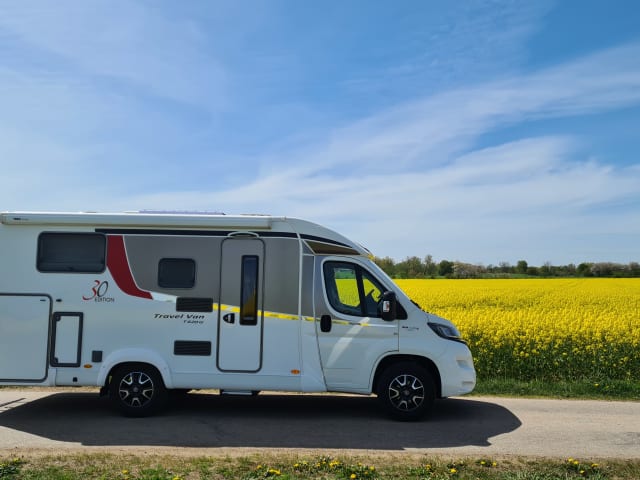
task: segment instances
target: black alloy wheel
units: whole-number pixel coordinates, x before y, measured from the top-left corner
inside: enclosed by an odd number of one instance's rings
[[[422,418],[431,410],[435,397],[435,389],[432,377],[427,370],[416,364],[408,362],[403,362],[391,366],[383,372],[378,385],[378,396],[390,416],[396,420],[407,421],[418,420]]]
[[[155,413],[165,404],[167,397],[167,391],[159,374],[155,368],[144,364],[129,364],[120,367],[115,371],[112,377],[109,390],[111,399],[122,413],[127,416],[142,417]]]

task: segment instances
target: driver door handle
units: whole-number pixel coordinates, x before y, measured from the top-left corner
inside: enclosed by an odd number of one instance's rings
[[[235,314],[233,313],[229,313],[223,316],[223,321],[224,321],[231,324],[235,323]]]
[[[330,315],[322,315],[320,321],[320,327],[321,331],[326,333],[331,331],[332,325],[332,320]]]

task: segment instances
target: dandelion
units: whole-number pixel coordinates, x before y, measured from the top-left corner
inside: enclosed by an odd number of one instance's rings
[[[457,469],[455,468],[450,468],[449,472],[452,474],[453,474],[457,473]]]
[[[354,473],[353,472],[350,476],[350,479],[353,480],[357,478],[357,475]]]

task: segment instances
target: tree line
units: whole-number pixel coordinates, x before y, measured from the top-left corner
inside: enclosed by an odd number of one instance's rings
[[[609,262],[585,262],[578,265],[571,264],[565,265],[552,265],[548,262],[541,266],[530,266],[526,260],[519,260],[514,266],[507,262],[502,262],[497,265],[490,265],[486,266],[466,263],[458,261],[443,260],[436,262],[430,254],[422,259],[416,256],[408,257],[402,261],[397,263],[390,257],[374,258],[375,263],[391,277],[400,279],[419,278],[508,278],[531,277],[616,277],[621,278],[640,277],[640,265],[637,261],[624,264]]]

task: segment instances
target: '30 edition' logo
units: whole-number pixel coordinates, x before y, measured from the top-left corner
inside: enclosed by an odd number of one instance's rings
[[[89,296],[83,294],[82,299],[86,301],[103,302],[114,302],[114,297],[106,297],[109,287],[109,283],[106,281],[94,280],[94,285],[91,287]]]

